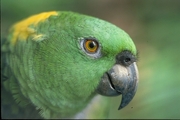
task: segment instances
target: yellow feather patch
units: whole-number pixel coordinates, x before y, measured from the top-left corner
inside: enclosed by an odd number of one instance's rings
[[[50,17],[52,15],[57,15],[59,14],[55,11],[51,11],[53,12],[46,12],[35,15],[28,18],[19,22],[14,25],[13,26],[10,30],[13,30],[12,39],[11,37],[11,42],[14,46],[18,39],[19,40],[26,40],[28,36],[34,34],[36,31],[32,28],[28,27],[31,25],[36,26],[38,23],[43,21]],[[36,40],[36,38],[32,39],[35,40]],[[41,36],[36,36],[39,37]]]

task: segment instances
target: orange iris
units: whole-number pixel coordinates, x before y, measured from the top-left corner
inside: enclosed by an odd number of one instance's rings
[[[97,51],[98,47],[99,47],[97,42],[93,40],[86,40],[85,42],[85,46],[84,46],[87,52],[93,53]]]

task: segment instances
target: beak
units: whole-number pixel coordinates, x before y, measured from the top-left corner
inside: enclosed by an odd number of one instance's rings
[[[135,62],[128,66],[123,66],[119,64],[115,64],[112,68],[103,75],[101,80],[97,88],[97,93],[98,93],[105,96],[116,96],[122,94],[122,98],[121,103],[118,109],[119,110],[126,106],[133,98],[136,92],[138,84],[138,71],[137,67],[136,62]]]

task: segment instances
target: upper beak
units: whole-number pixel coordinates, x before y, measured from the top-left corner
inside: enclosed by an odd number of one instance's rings
[[[116,96],[122,94],[122,98],[121,103],[118,109],[120,109],[119,110],[127,105],[133,98],[136,92],[138,84],[138,70],[136,64],[136,62],[135,62],[128,66],[123,66],[119,64],[115,64],[111,69],[104,74],[97,88],[97,92],[102,95],[109,96]]]

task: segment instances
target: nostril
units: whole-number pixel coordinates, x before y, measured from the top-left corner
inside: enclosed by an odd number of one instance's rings
[[[136,62],[136,58],[135,55],[134,55],[129,51],[124,51],[120,53],[116,56],[116,64],[120,64],[124,66],[128,66],[132,64],[134,62]]]
[[[131,61],[131,59],[130,58],[126,58],[125,57],[124,62],[126,62],[126,63]]]

